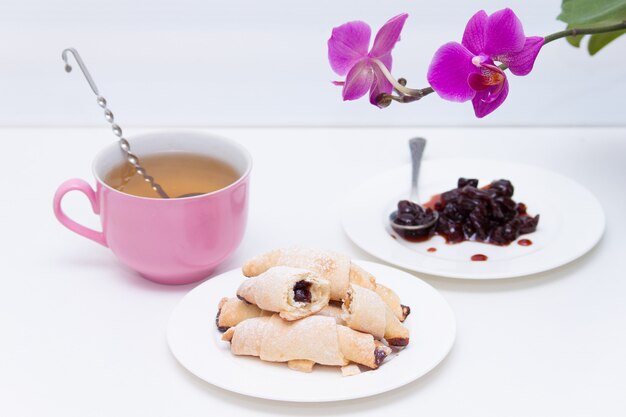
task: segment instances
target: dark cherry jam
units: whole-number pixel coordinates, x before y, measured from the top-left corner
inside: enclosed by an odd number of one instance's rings
[[[528,246],[532,245],[533,242],[531,240],[527,239],[522,239],[517,242],[519,246]]]
[[[430,253],[435,252],[438,250],[436,249],[437,248],[431,247],[427,249],[427,252],[432,252]]]
[[[478,179],[459,178],[456,188],[434,196],[424,205],[425,210],[413,214],[406,201],[399,201],[398,206],[397,224],[410,224],[424,222],[423,218],[434,211],[438,211],[439,217],[434,228],[422,240],[426,239],[435,234],[443,236],[447,243],[453,244],[468,240],[503,246],[508,245],[521,235],[531,233],[536,230],[539,220],[539,215],[531,216],[527,213],[526,204],[514,202],[513,198],[514,188],[510,181],[503,179],[495,181],[486,186],[478,188]],[[401,217],[404,212],[410,212],[412,216]],[[412,239],[402,236],[408,240]]]
[[[293,288],[294,294],[294,301],[299,302],[305,302],[310,303],[312,296],[310,289],[312,283],[307,281],[301,280],[296,283]]]
[[[219,308],[217,313],[216,315],[215,322],[217,327],[220,332],[225,332],[229,327],[219,325],[219,321],[221,313],[221,308]]]
[[[435,217],[433,210],[429,208],[424,209],[419,205],[407,200],[401,200],[397,206],[397,211],[390,214],[390,220],[395,224],[402,226],[420,226],[433,224]],[[400,236],[406,240],[413,242],[421,242],[429,239],[433,232],[434,226],[430,226],[422,229],[412,230],[393,228]]]
[[[476,254],[469,258],[473,261],[487,261],[488,257],[486,255],[482,254]]]
[[[375,363],[377,366],[381,365],[387,356],[387,354],[382,348],[378,347],[376,347],[374,353],[375,359]]]

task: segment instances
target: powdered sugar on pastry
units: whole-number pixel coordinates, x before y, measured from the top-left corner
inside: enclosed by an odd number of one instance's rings
[[[258,276],[244,281],[240,286],[237,292],[238,297],[252,304],[257,305],[260,309],[279,313],[281,317],[287,320],[296,320],[316,313],[328,305],[330,292],[329,282],[310,271],[303,269],[284,266],[277,266],[269,269]]]
[[[301,320],[290,322],[281,319],[278,315],[274,315],[270,320],[268,329],[264,334],[259,357],[263,360],[277,362],[283,362],[296,359],[303,359],[310,360],[323,365],[343,365],[347,363],[342,353],[338,342],[335,322],[332,318],[320,316],[311,316]]]
[[[325,316],[334,318],[337,324],[346,325],[342,317],[342,308],[341,304],[330,304],[325,307],[316,314],[318,315]],[[336,302],[331,302],[334,303]]]
[[[344,366],[350,361],[376,369],[391,351],[391,349],[375,341],[371,335],[358,332],[344,326],[337,325],[333,318],[322,316],[311,316],[292,322],[285,321],[275,314],[271,317],[262,317],[248,319],[229,329],[224,335],[222,339],[231,342],[231,350],[233,354],[258,356],[263,360],[275,362],[287,362],[297,360],[306,360],[325,365]]]
[[[406,346],[409,342],[409,332],[395,316],[388,305],[384,302],[376,292],[351,283],[342,307],[342,316],[347,326],[355,330],[371,334],[378,340],[385,338],[390,345],[399,346]]]
[[[248,277],[257,276],[274,266],[281,265],[307,269],[317,273],[321,277],[329,280],[331,288],[330,295],[331,300],[341,301],[344,297],[350,283],[375,291],[390,307],[392,311],[400,321],[404,321],[411,309],[400,304],[399,298],[392,290],[376,283],[375,277],[354,263],[346,256],[332,251],[312,248],[293,247],[289,248],[274,250],[255,257],[245,263],[242,269],[244,275]]]
[[[318,274],[321,278],[326,279],[330,282],[330,298],[334,300],[341,300],[347,289],[349,284],[349,276],[351,263],[349,258],[334,252],[320,249],[313,249],[297,247],[275,250],[256,257],[245,263],[242,269],[244,275],[249,277],[258,275],[274,266],[280,265],[306,269]]]

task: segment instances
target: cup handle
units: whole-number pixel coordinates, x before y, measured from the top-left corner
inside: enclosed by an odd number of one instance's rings
[[[96,193],[87,182],[81,179],[70,179],[59,186],[55,194],[53,204],[54,214],[60,223],[72,231],[80,235],[96,242],[108,248],[108,246],[103,232],[99,232],[81,225],[68,217],[63,211],[61,207],[61,202],[66,193],[73,191],[79,191],[86,195],[90,202],[94,213],[98,215],[100,210]]]

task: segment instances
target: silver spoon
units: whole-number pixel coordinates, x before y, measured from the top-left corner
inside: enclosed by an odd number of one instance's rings
[[[410,196],[410,200],[408,200],[423,210],[426,210],[419,204],[418,187],[418,182],[422,156],[426,145],[426,140],[422,138],[414,138],[409,140],[409,145],[411,153],[412,165],[412,176]],[[412,232],[412,234],[421,234],[422,231],[425,237],[432,226],[435,225],[439,217],[439,212],[432,210],[433,218],[426,223],[415,225],[403,225],[394,223],[398,216],[397,210],[390,214],[390,225],[393,230],[400,234],[404,232]]]
[[[68,52],[72,54],[85,77],[91,89],[97,97],[97,102],[100,107],[104,109],[104,114],[106,121],[110,123],[113,132],[119,139],[119,145],[121,149],[125,154],[127,160],[144,179],[150,186],[161,198],[169,199],[170,197],[163,189],[147,172],[141,165],[138,157],[131,152],[130,145],[126,139],[122,137],[122,129],[115,123],[113,114],[107,106],[107,102],[105,98],[100,95],[97,87],[78,52],[73,48],[68,48],[62,51],[62,58],[65,64],[65,71],[69,73],[73,70],[68,61]],[[190,193],[179,196],[178,198],[182,198],[191,197],[203,194],[204,193]]]

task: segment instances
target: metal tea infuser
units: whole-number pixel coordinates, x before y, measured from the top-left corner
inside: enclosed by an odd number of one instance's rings
[[[110,123],[113,132],[119,139],[119,146],[124,153],[128,162],[135,168],[136,172],[142,176],[145,182],[147,182],[154,191],[158,193],[160,197],[167,199],[171,198],[163,189],[159,184],[155,182],[154,178],[148,174],[145,168],[141,166],[139,159],[136,155],[132,153],[129,142],[123,137],[121,127],[114,122],[114,115],[108,107],[106,99],[100,95],[97,87],[78,52],[73,48],[68,48],[62,51],[62,58],[65,64],[65,71],[69,73],[72,69],[68,62],[68,53],[72,54],[85,77],[90,87],[96,96],[98,105],[104,110],[104,114],[106,121]],[[190,193],[179,196],[178,198],[182,198],[196,196],[204,193]]]

